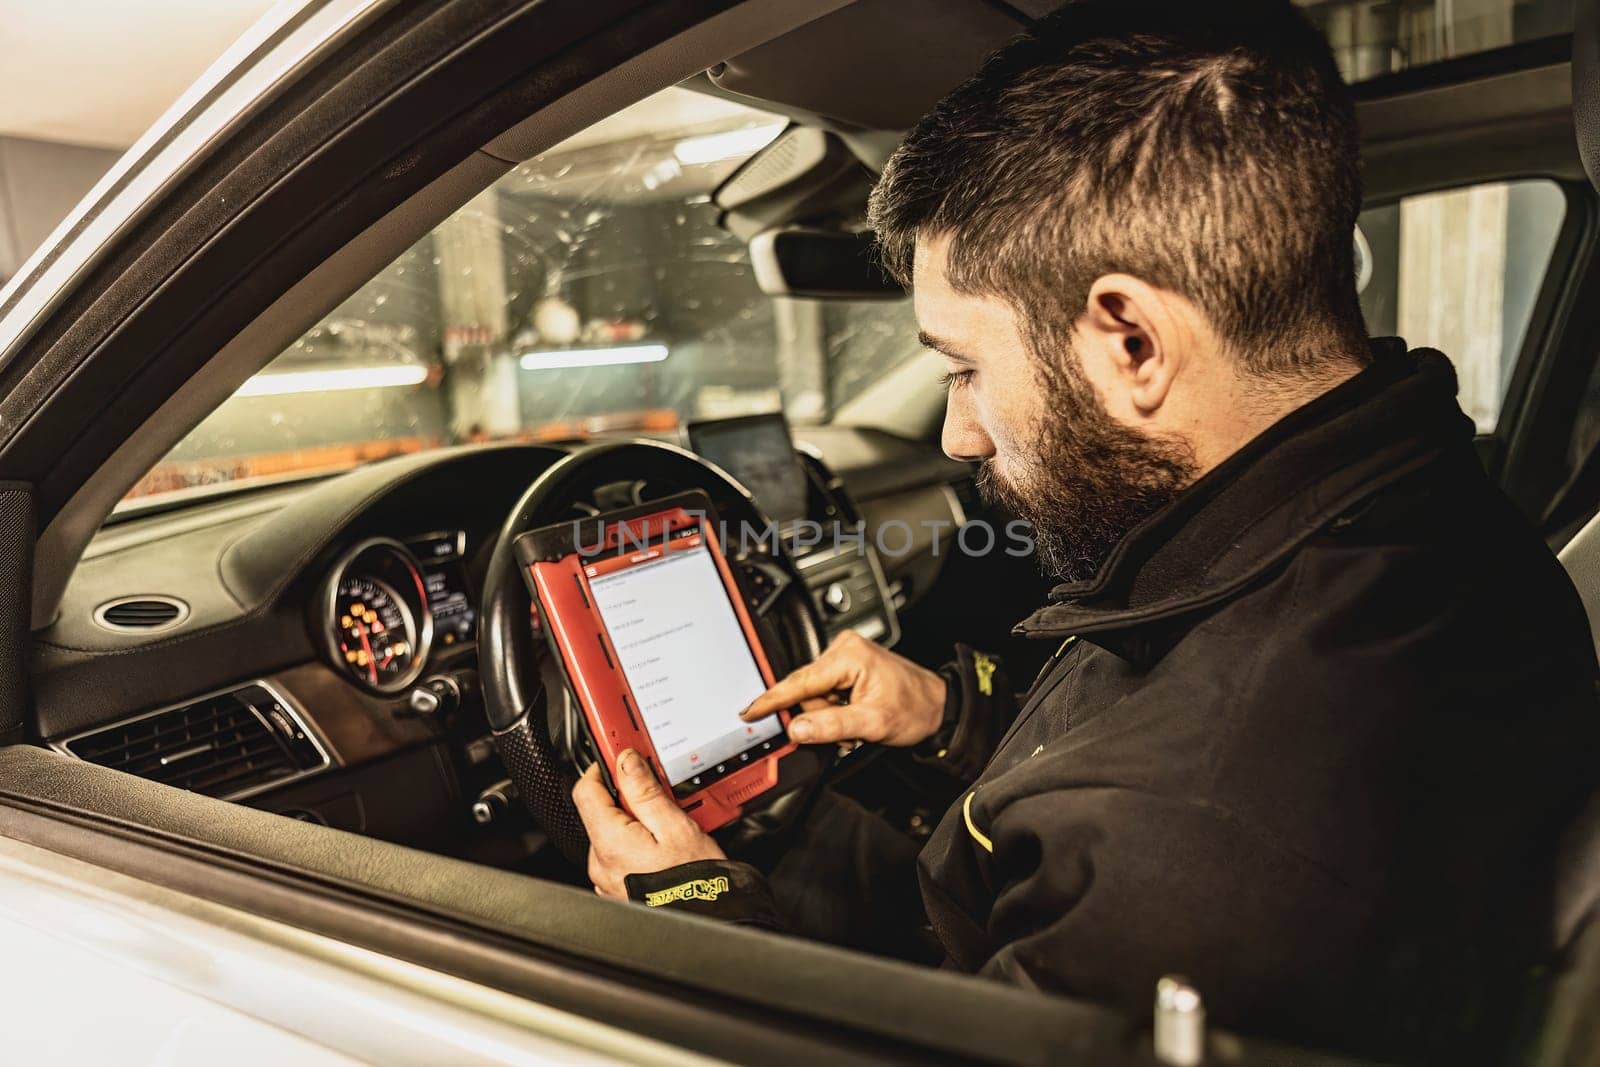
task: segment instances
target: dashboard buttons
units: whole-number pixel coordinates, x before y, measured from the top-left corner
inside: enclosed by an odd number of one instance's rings
[[[467,699],[477,692],[477,676],[475,671],[464,670],[433,675],[425,679],[409,692],[402,713],[424,718],[448,719],[456,713]]]
[[[434,716],[440,712],[442,702],[438,694],[424,685],[412,690],[409,696],[408,703],[410,711],[419,716]]]
[[[836,581],[829,584],[826,588],[822,597],[823,603],[827,610],[836,615],[842,615],[848,612],[852,605],[852,596],[849,588],[845,583]]]

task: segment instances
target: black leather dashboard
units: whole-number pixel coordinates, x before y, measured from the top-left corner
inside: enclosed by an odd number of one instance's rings
[[[430,740],[425,732],[389,722],[388,702],[341,683],[314,636],[313,599],[334,558],[363,537],[406,538],[449,527],[467,532],[466,578],[476,591],[493,537],[518,494],[567,450],[557,447],[515,444],[447,448],[384,461],[313,483],[272,489],[110,525],[98,536],[68,585],[57,620],[35,635],[32,679],[36,737],[54,739],[251,679],[270,678],[287,690],[334,750],[336,764],[347,766]],[[903,515],[913,522],[928,514],[951,515],[952,485],[971,479],[968,465],[950,462],[932,448],[876,431],[843,427],[796,429],[797,444],[834,470],[870,526]],[[117,634],[95,622],[95,608],[118,598],[154,594],[178,599],[190,609],[181,623],[155,634]],[[889,579],[907,568],[928,569],[926,554],[884,560]]]
[[[47,738],[317,658],[308,612],[311,596],[326,567],[345,545],[367,536],[420,534],[438,528],[441,518],[468,532],[473,551],[480,546],[527,484],[564,452],[549,447],[516,445],[445,449],[373,464],[330,479],[226,507],[159,515],[107,528],[69,583],[58,620],[35,636],[33,676],[37,729]],[[192,610],[181,626],[150,635],[113,633],[93,621],[94,607],[109,600],[139,594],[160,594],[185,601]]]

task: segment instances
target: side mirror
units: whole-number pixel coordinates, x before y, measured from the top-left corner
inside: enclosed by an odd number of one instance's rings
[[[871,232],[852,232],[796,226],[766,230],[752,237],[749,247],[755,278],[761,291],[766,295],[826,299],[888,300],[905,298],[906,292],[879,267]]]

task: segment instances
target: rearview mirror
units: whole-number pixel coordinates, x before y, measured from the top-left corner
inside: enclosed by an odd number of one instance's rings
[[[873,234],[796,226],[767,230],[752,237],[749,247],[755,278],[761,291],[766,295],[826,299],[884,300],[904,298],[906,292],[883,271],[877,260]]]

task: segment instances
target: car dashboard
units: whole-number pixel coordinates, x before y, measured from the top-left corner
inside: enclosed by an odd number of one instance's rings
[[[532,480],[569,451],[564,447],[515,444],[462,446],[385,461],[312,483],[270,488],[112,524],[100,532],[71,580],[55,623],[34,635],[33,678],[37,740],[76,757],[195,791],[358,832],[505,866],[525,865],[541,843],[505,778],[476,694],[477,616],[490,554],[505,517]],[[947,530],[960,527],[973,472],[919,445],[873,431],[825,426],[800,435],[794,446],[808,485],[807,524],[786,524],[782,535],[831,635],[848,628],[892,645],[908,601],[931,586],[941,564],[936,536],[923,537],[930,515]],[[740,572],[752,604],[765,596],[759,567]],[[856,533],[839,540],[813,533],[836,528]]]

